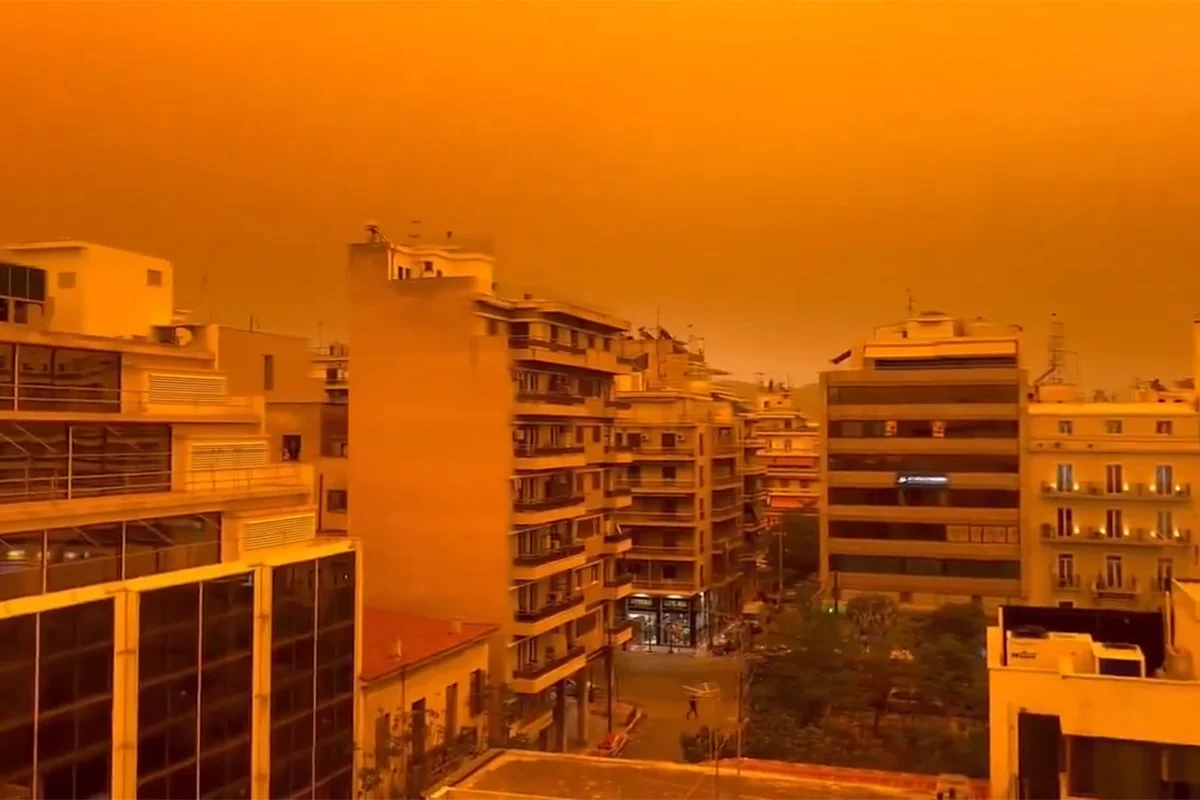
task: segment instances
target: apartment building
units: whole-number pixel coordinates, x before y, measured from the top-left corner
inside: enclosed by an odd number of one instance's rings
[[[876,331],[872,339],[857,344],[833,360],[841,368],[822,373],[823,415],[820,449],[823,491],[821,502],[821,586],[835,601],[861,593],[884,593],[905,607],[930,608],[946,602],[978,601],[990,610],[1023,597],[1021,526],[1021,422],[1026,401],[1026,379],[1018,329],[929,312]]]
[[[562,749],[566,745],[565,680],[581,687],[611,679],[611,648],[621,646],[632,635],[620,603],[633,589],[618,560],[632,543],[614,524],[613,513],[631,503],[626,472],[632,454],[615,440],[613,378],[628,369],[619,359],[619,339],[628,323],[594,309],[532,297],[504,298],[495,294],[494,258],[450,247],[396,246],[373,232],[370,241],[350,246],[351,342],[357,376],[348,421],[356,459],[378,468],[350,470],[349,489],[354,501],[354,527],[371,556],[364,567],[368,600],[373,607],[411,612],[434,608],[442,615],[498,627],[490,643],[489,681],[496,697],[513,697],[494,712],[493,738],[520,734],[544,748]],[[575,735],[586,736],[587,713]]]
[[[1200,572],[1200,541],[1192,536],[1198,522],[1191,488],[1200,485],[1200,412],[1189,402],[1080,402],[1069,386],[1047,386],[1038,390],[1043,402],[1029,403],[1027,472],[1031,542],[1026,580],[1033,604],[1083,607],[1145,609],[1162,607],[1174,577],[1191,577]]]
[[[710,377],[715,373],[698,350],[660,330],[656,336],[646,333],[624,340],[623,353],[636,369],[623,384],[618,398],[629,407],[619,419],[618,441],[634,453],[628,472],[634,502],[618,515],[622,533],[632,538],[632,547],[625,560],[633,577],[634,593],[627,601],[628,616],[639,623],[639,644],[651,649],[702,648],[720,625],[741,612],[745,587],[743,553],[754,555],[761,499],[752,495],[747,509],[746,447],[753,454],[758,442],[745,440],[745,406],[734,393],[714,388]]]
[[[281,461],[270,445],[263,397],[232,394],[219,358],[222,328],[184,324],[172,312],[170,263],[78,241],[20,246],[0,255],[0,600],[0,680],[7,688],[0,709],[0,787],[8,797],[347,797],[353,796],[354,696],[358,654],[358,558],[353,542],[316,536],[311,467]]]
[[[765,470],[766,507],[768,522],[777,529],[784,514],[795,513],[817,516],[821,492],[819,463],[820,443],[819,427],[796,409],[790,391],[772,384],[759,390],[754,397],[754,435],[762,440],[760,459]]]
[[[349,383],[349,348],[347,344],[334,342],[329,344],[319,344],[310,348],[310,356],[312,364],[312,376],[323,384],[327,401],[331,403],[344,403],[348,401]]]
[[[1200,649],[1200,583],[1174,580],[1165,596],[1167,613],[1128,611],[1117,609],[1068,609],[1037,607],[1003,607],[997,625],[987,630],[991,798],[1043,797],[1172,798],[1200,796],[1200,733],[1189,710],[1200,707],[1200,685],[1195,670],[1195,658]]]

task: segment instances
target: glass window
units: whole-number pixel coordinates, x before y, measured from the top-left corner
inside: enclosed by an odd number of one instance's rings
[[[0,703],[0,774],[5,785],[22,789],[18,796],[33,797],[34,735],[36,627],[37,614],[0,619],[0,681],[4,689],[4,702]]]
[[[1123,424],[1121,420],[1107,420],[1105,423],[1106,433],[1111,434],[1121,434],[1123,431]]]
[[[0,601],[43,593],[44,531],[31,531],[0,534]]]
[[[21,345],[17,348],[19,375],[17,404],[24,410],[99,412],[118,413],[121,407],[120,388],[121,357],[119,353],[99,351]]]
[[[263,391],[270,391],[274,390],[274,378],[275,374],[274,367],[274,358],[273,354],[266,354],[262,355]]]
[[[837,538],[924,541],[945,541],[947,537],[946,525],[934,523],[904,523],[875,521],[829,520],[829,537]]]
[[[1156,434],[1165,435],[1171,435],[1173,432],[1173,422],[1170,420],[1158,420],[1156,423]]]
[[[14,368],[15,349],[13,344],[7,343],[0,343],[0,410],[12,410],[15,387],[14,379],[15,375]],[[0,298],[0,308],[6,308],[4,301]]]
[[[47,532],[46,547],[46,590],[52,592],[101,583],[119,581],[122,577],[122,522],[111,522],[78,527],[54,529]]]
[[[1019,389],[1017,384],[983,384],[966,383],[945,385],[835,386],[828,389],[828,402],[832,405],[942,404],[976,403],[1009,404],[1019,403]]]
[[[829,454],[828,459],[828,469],[832,471],[873,471],[930,473],[934,474],[979,473],[1015,474],[1019,471],[1019,456],[999,455],[980,455],[854,454]]]
[[[1073,434],[1073,420],[1058,420],[1058,433],[1061,435],[1069,435]]]
[[[190,568],[219,562],[221,521],[219,514],[203,514],[129,521],[126,525],[125,577],[129,578]]]

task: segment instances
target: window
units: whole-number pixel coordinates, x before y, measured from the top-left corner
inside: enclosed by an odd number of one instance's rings
[[[938,523],[920,523],[846,520],[832,519],[829,523],[829,536],[833,538],[854,539],[868,539],[902,541],[947,541],[946,525]]]
[[[612,340],[606,337],[603,340],[603,350],[608,353],[611,349],[611,344]]]
[[[1056,488],[1060,491],[1073,491],[1075,484],[1072,464],[1058,464],[1056,471]]]
[[[1174,535],[1173,513],[1169,510],[1159,510],[1156,515],[1156,531],[1160,537],[1170,537]]]
[[[941,385],[832,386],[828,391],[828,402],[832,405],[950,404],[969,403],[1014,404],[1019,402],[1020,394],[1018,384],[986,384],[965,383],[961,384]]]
[[[1123,425],[1121,420],[1106,420],[1105,422],[1106,434],[1121,434],[1123,431]]]
[[[699,432],[698,439],[698,455],[704,455],[704,434]]]
[[[698,502],[699,516],[700,521],[705,519],[705,500],[701,497]]]
[[[1106,525],[1105,532],[1108,538],[1120,538],[1124,533],[1123,518],[1121,509],[1106,509]]]
[[[1059,554],[1057,560],[1057,567],[1056,574],[1058,586],[1060,588],[1072,587],[1076,585],[1074,558],[1073,554]]]
[[[327,490],[327,510],[331,512],[345,513],[348,509],[348,499],[346,490]]]
[[[662,568],[662,578],[665,580],[672,580],[676,579],[677,573],[676,565],[671,564],[664,564]]]
[[[1121,494],[1124,490],[1124,485],[1122,464],[1110,464],[1106,466],[1106,478],[1105,491],[1109,494]]]
[[[447,686],[445,692],[444,738],[446,742],[454,741],[458,734],[458,683],[452,683]]]
[[[601,427],[598,425],[592,427],[592,443],[599,443],[601,440]]]
[[[1073,435],[1073,420],[1058,420],[1058,433],[1061,435]]]
[[[587,347],[590,349],[594,349],[596,346],[596,337],[593,335],[589,335],[587,338]]]
[[[1073,511],[1071,508],[1058,508],[1056,515],[1056,529],[1057,535],[1061,537],[1070,536],[1074,534]]]
[[[1160,558],[1157,565],[1156,580],[1157,587],[1159,591],[1169,591],[1173,577],[1173,563],[1171,558]]]
[[[262,356],[263,388],[264,391],[274,391],[274,358],[273,354],[265,354]]]
[[[486,677],[483,670],[476,669],[471,672],[470,679],[470,689],[469,712],[472,717],[476,717],[484,713],[485,707]]]
[[[939,474],[974,473],[1017,474],[1019,470],[1019,456],[975,454],[970,455],[896,454],[832,454],[828,455],[828,470],[835,471],[921,472]]]
[[[1106,556],[1105,563],[1105,572],[1103,579],[1106,586],[1112,588],[1119,588],[1123,586],[1123,566],[1121,556],[1111,556]]]
[[[57,287],[60,289],[71,289],[76,287],[76,273],[73,271],[64,271],[57,274]]]
[[[1174,493],[1174,484],[1173,469],[1171,465],[1157,465],[1155,471],[1155,478],[1154,491],[1160,495],[1169,495]]]
[[[1158,420],[1156,423],[1156,434],[1167,435],[1171,435],[1173,432],[1173,422],[1169,420]]]
[[[115,413],[121,411],[121,354],[114,352],[54,348],[31,345],[19,345],[16,354],[16,400],[18,409],[44,411],[78,411]]]
[[[600,472],[596,471],[591,473],[591,486],[592,490],[596,490],[600,489],[601,483],[601,476]]]
[[[836,555],[829,556],[830,570],[839,572],[956,577],[962,578],[1011,579],[1020,579],[1020,561],[945,559],[914,557],[855,555]]]
[[[488,318],[486,322],[486,331],[487,335],[492,336],[497,335],[499,328],[499,326],[496,320]]]
[[[282,437],[282,460],[286,462],[292,462],[299,461],[301,457],[301,452],[302,438],[300,434],[284,434]]]
[[[161,270],[153,269],[147,269],[146,276],[146,286],[158,287],[162,286],[163,280],[163,274]]]

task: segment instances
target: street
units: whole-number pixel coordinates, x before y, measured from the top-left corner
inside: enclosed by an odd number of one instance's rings
[[[738,658],[703,655],[626,652],[616,653],[618,697],[641,708],[645,716],[632,733],[622,758],[681,761],[680,735],[685,732],[694,732],[704,725],[732,731],[736,727]],[[694,686],[705,682],[717,684],[720,688],[720,699],[702,699],[698,701],[699,718],[684,719],[689,706],[683,686]]]

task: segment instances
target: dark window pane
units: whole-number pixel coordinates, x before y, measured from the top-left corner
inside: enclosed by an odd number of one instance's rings
[[[68,452],[67,427],[64,423],[19,422],[0,422],[0,502],[20,502],[66,498],[68,485]]]
[[[35,531],[7,534],[0,534],[0,600],[40,594],[43,590],[43,531]]]
[[[126,555],[125,574],[127,578],[180,570],[219,562],[220,516],[215,514],[181,516],[131,521],[126,524]]]
[[[830,387],[828,391],[829,405],[944,404],[977,403],[1004,404],[1014,404],[1019,402],[1019,388],[1017,384],[986,384],[965,383],[944,385],[922,385],[838,386]]]
[[[59,591],[94,584],[121,580],[122,522],[112,522],[74,528],[53,529],[47,533],[46,574],[47,591]]]

